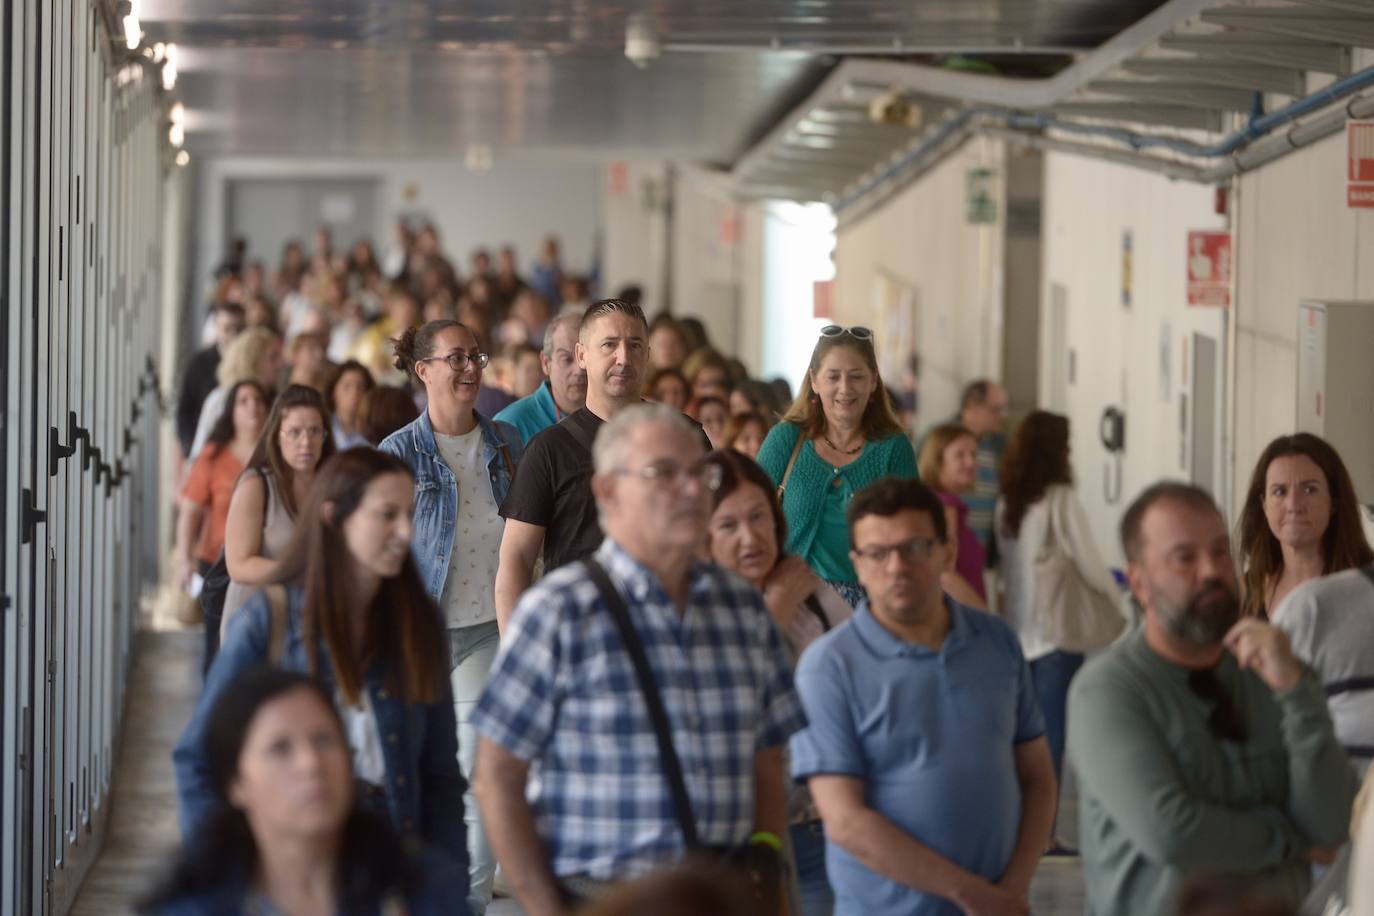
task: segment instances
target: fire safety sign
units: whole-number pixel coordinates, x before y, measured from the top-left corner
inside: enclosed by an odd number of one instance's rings
[[[1347,204],[1349,208],[1374,208],[1374,121],[1347,121],[1348,184],[1347,189]]]
[[[1212,306],[1229,307],[1231,303],[1232,255],[1232,244],[1231,233],[1224,231],[1193,231],[1188,233],[1187,276],[1187,300],[1189,306]]]

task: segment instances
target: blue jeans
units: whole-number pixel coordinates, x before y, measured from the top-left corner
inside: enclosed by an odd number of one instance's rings
[[[821,820],[790,825],[789,834],[795,860],[802,908],[802,916],[831,916],[834,906],[834,896],[826,875],[825,852],[826,843]]]
[[[482,916],[491,899],[496,863],[480,819],[480,813],[471,785],[471,775],[476,753],[477,735],[469,723],[470,716],[483,689],[499,646],[498,624],[492,622],[448,630],[452,665],[450,677],[458,726],[458,753],[460,766],[470,788],[464,796],[464,817],[469,855],[470,871],[469,905],[473,913]]]
[[[1056,650],[1029,662],[1031,676],[1046,723],[1046,736],[1052,759],[1056,781],[1062,785],[1062,766],[1065,748],[1067,696],[1071,680],[1084,662],[1083,654]]]

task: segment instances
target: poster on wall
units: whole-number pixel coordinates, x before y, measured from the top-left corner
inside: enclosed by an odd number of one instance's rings
[[[916,289],[910,284],[883,271],[875,275],[874,287],[875,303],[874,313],[881,319],[874,329],[875,353],[884,382],[896,396],[896,408],[909,429],[915,418],[919,381],[917,368],[916,311]]]
[[[1347,121],[1347,150],[1348,166],[1347,207],[1352,208],[1374,208],[1374,120]]]
[[[1189,231],[1186,268],[1187,278],[1187,302],[1189,306],[1212,306],[1227,307],[1231,306],[1232,248],[1231,234],[1226,231]]]

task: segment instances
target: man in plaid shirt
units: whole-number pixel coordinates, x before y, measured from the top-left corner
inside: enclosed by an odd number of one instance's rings
[[[642,405],[621,412],[600,430],[595,441],[593,490],[607,538],[595,555],[626,603],[666,709],[701,842],[709,846],[739,846],[760,831],[780,837],[786,827],[782,746],[804,723],[783,644],[757,592],[742,579],[698,557],[710,512],[710,491],[719,484],[718,467],[703,465],[699,434],[679,412],[657,405]],[[649,714],[613,617],[583,564],[574,562],[554,572],[523,594],[472,720],[481,737],[473,779],[493,848],[521,905],[529,916],[567,913],[559,886],[580,888],[632,878],[682,857],[684,845]]]

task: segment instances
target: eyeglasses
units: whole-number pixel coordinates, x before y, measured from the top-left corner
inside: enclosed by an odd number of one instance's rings
[[[643,480],[663,486],[674,485],[680,487],[689,479],[695,479],[705,489],[712,492],[718,489],[721,484],[723,476],[723,469],[719,464],[703,462],[690,466],[684,466],[675,461],[666,460],[637,469],[618,468],[613,473],[638,477]]]
[[[827,325],[820,330],[820,336],[827,338],[834,338],[847,335],[859,340],[869,341],[873,340],[873,333],[871,329],[861,326],[844,327],[837,325]]]
[[[456,351],[443,356],[434,356],[420,360],[421,362],[441,360],[446,362],[454,372],[461,372],[470,361],[479,368],[485,368],[489,361],[489,356],[486,352],[476,351],[470,354],[462,351]]]
[[[877,545],[854,550],[854,555],[877,565],[883,565],[892,554],[896,553],[901,562],[908,563],[918,559],[925,560],[929,558],[930,554],[938,539],[917,537],[910,540],[890,545]]]
[[[283,427],[280,432],[283,437],[291,442],[295,442],[299,441],[303,438],[312,439],[323,439],[325,435],[325,430],[321,427],[316,426],[314,427]]]

